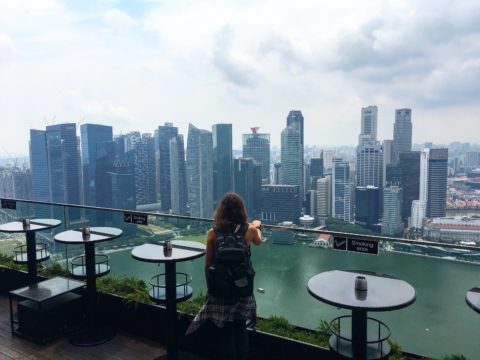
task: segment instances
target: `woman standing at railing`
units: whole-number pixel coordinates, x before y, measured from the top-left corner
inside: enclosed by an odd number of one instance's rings
[[[248,355],[248,336],[246,328],[246,322],[254,324],[256,319],[256,303],[253,291],[253,281],[254,273],[250,258],[250,244],[260,245],[262,241],[261,222],[257,220],[248,225],[247,220],[247,214],[241,197],[235,193],[231,192],[226,194],[221,200],[215,213],[214,227],[210,229],[207,236],[206,257],[205,267],[208,292],[204,305],[189,327],[187,334],[194,332],[206,321],[212,322],[217,333],[212,337],[217,345],[215,351],[215,358],[241,360],[246,359]]]

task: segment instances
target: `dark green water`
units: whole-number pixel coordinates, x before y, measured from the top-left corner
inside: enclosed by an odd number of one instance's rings
[[[336,269],[357,269],[381,272],[406,280],[415,287],[417,294],[417,301],[408,308],[390,312],[369,313],[369,315],[384,321],[392,330],[392,339],[398,342],[404,350],[414,353],[431,356],[441,356],[453,353],[461,353],[473,360],[480,359],[480,315],[472,311],[464,301],[466,291],[473,286],[480,286],[480,266],[424,257],[383,252],[378,256],[360,255],[304,246],[300,244],[290,246],[274,245],[268,242],[253,249],[253,260],[256,271],[255,286],[266,289],[264,294],[256,293],[259,315],[266,317],[273,314],[285,316],[294,324],[315,329],[321,319],[329,320],[347,312],[317,301],[307,293],[306,284],[309,278],[319,272]],[[151,276],[164,271],[163,265],[141,263],[132,259],[129,250],[111,254],[112,275],[117,276],[135,276],[148,280]],[[179,264],[176,270],[186,272],[193,276],[193,286],[195,290],[205,289],[204,270],[204,258],[193,261]]]

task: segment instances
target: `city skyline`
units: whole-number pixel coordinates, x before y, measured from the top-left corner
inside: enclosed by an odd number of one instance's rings
[[[213,123],[233,123],[234,148],[241,148],[241,139],[237,134],[247,133],[250,127],[260,126],[260,132],[272,134],[272,147],[280,145],[280,124],[290,109],[300,109],[305,117],[305,145],[335,146],[354,144],[360,131],[359,108],[372,105],[378,106],[378,139],[391,139],[395,109],[412,108],[413,142],[446,144],[452,141],[476,142],[479,128],[478,80],[480,76],[478,40],[480,29],[474,15],[480,11],[480,4],[472,2],[453,3],[446,1],[417,2],[409,1],[373,1],[368,3],[349,1],[330,3],[304,2],[299,4],[263,1],[247,3],[182,2],[172,3],[150,1],[68,2],[58,0],[32,1],[3,2],[0,8],[0,56],[2,81],[0,119],[15,126],[0,135],[0,158],[28,155],[28,129],[41,129],[54,123],[85,123],[106,125],[125,133],[130,131],[151,132],[165,122],[173,122],[186,135],[189,121],[207,129]],[[216,16],[211,20],[213,8]]]

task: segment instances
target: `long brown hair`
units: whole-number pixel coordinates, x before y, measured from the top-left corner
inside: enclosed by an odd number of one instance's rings
[[[243,201],[241,197],[237,194],[233,192],[229,192],[224,195],[219,204],[216,210],[214,218],[215,224],[216,227],[222,230],[227,230],[229,227],[246,223],[247,221],[247,215]]]

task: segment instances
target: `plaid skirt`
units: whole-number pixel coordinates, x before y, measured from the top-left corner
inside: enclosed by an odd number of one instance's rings
[[[197,330],[204,322],[208,320],[214,323],[217,327],[222,328],[226,322],[231,322],[235,320],[241,320],[243,319],[249,322],[249,326],[255,326],[256,318],[256,303],[254,295],[249,295],[251,296],[241,298],[235,303],[228,302],[221,298],[218,298],[211,295],[207,295],[206,301],[198,314],[197,314],[187,330],[187,335]]]

